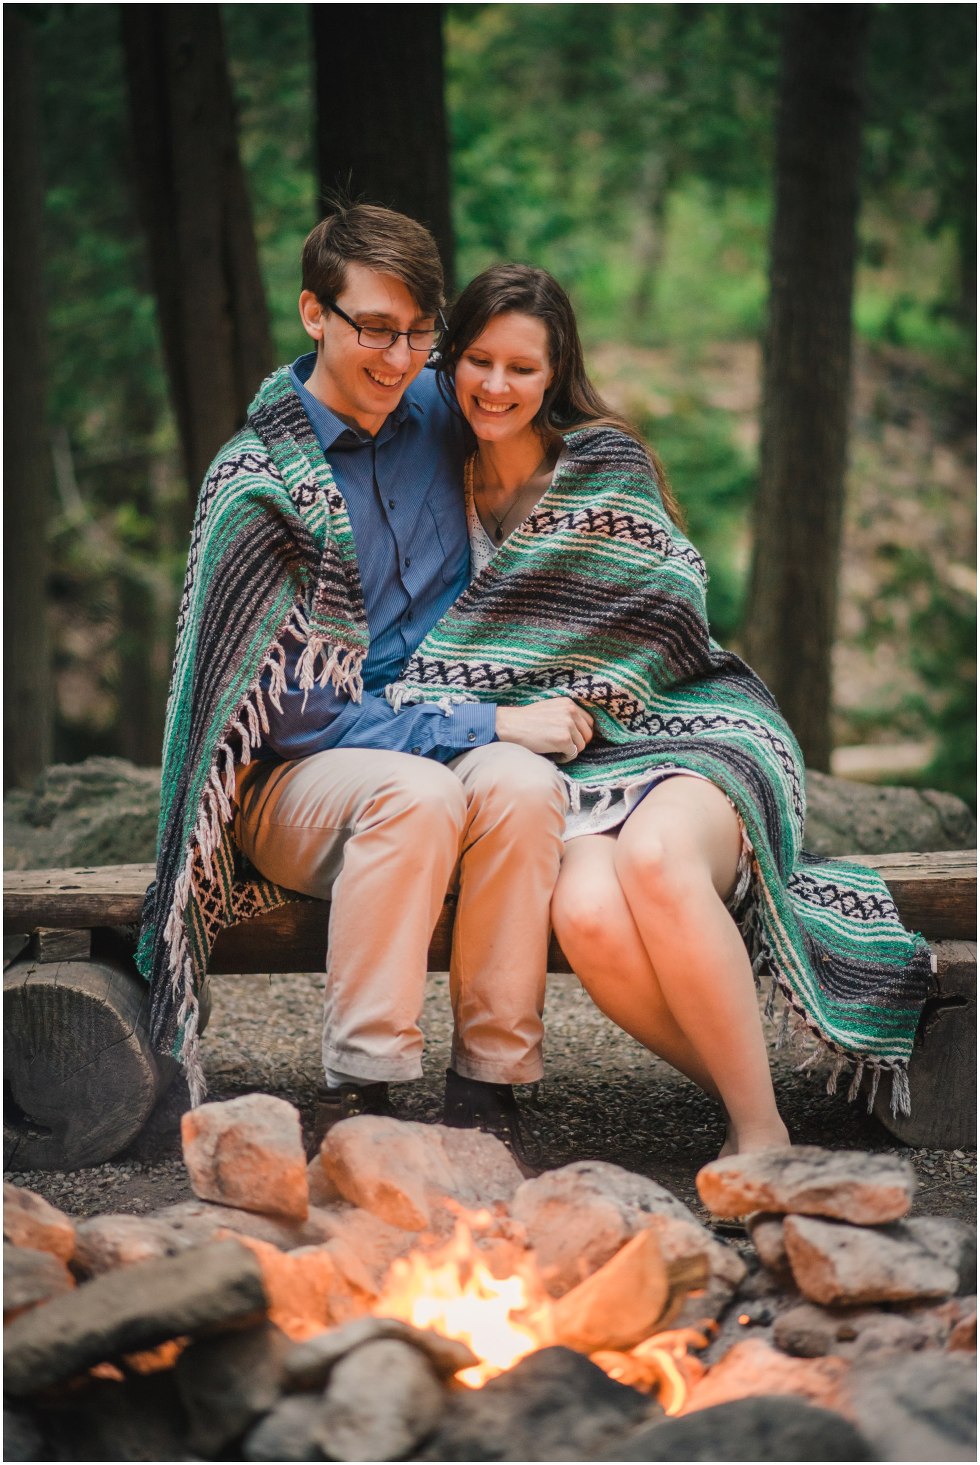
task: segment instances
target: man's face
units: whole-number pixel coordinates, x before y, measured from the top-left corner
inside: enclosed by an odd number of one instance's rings
[[[374,435],[427,361],[426,352],[411,350],[404,335],[384,351],[361,346],[355,329],[317,300],[311,291],[301,293],[299,304],[305,330],[317,343],[317,364],[306,386],[337,415]],[[400,331],[432,328],[434,316],[422,314],[404,282],[392,276],[378,273],[353,262],[348,266],[346,283],[335,302],[357,325],[387,327]]]

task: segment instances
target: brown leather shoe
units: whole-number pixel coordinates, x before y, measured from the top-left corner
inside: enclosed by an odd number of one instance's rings
[[[446,1084],[443,1123],[449,1127],[476,1128],[497,1138],[507,1147],[525,1177],[530,1178],[540,1173],[529,1153],[530,1147],[522,1129],[520,1113],[512,1087],[507,1084],[497,1084],[461,1077],[451,1068],[446,1070]]]
[[[307,1151],[307,1158],[312,1159],[318,1154],[324,1138],[329,1130],[342,1120],[364,1114],[398,1118],[398,1114],[390,1102],[388,1084],[384,1082],[372,1082],[356,1083],[351,1082],[333,1088],[326,1085],[318,1085],[313,1137]]]

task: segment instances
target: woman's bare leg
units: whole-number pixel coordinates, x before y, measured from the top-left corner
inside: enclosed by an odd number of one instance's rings
[[[718,1090],[707,1068],[670,1013],[616,874],[615,863],[616,835],[611,833],[574,838],[567,843],[552,904],[552,920],[555,932],[569,963],[596,1005],[616,1024],[718,1100]]]
[[[750,963],[743,941],[723,901],[734,885],[741,845],[738,819],[724,795],[713,785],[701,779],[678,777],[662,783],[647,796],[621,828],[615,846],[615,871],[670,1013],[711,1076],[729,1117],[729,1139],[725,1150],[747,1151],[788,1144],[788,1133],[777,1111]]]

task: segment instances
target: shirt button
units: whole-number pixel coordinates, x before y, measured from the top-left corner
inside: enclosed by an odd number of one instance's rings
[[[396,506],[396,501],[392,498],[388,498],[388,507],[393,510]]]
[[[420,755],[422,750],[420,746],[416,746],[411,749],[412,755]]]
[[[473,744],[476,740],[477,736],[476,732],[471,730],[467,735],[467,741]]]
[[[410,568],[412,561],[410,556],[406,556],[404,561],[405,569]]]

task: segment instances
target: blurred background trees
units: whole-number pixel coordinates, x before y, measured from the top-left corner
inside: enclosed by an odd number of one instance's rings
[[[7,731],[26,716],[39,733],[5,778],[25,782],[43,759],[43,689],[52,689],[53,755],[73,760],[98,751],[157,761],[176,604],[197,473],[270,363],[292,359],[306,347],[296,319],[299,251],[325,191],[350,176],[353,192],[404,208],[431,223],[459,283],[496,258],[528,259],[556,272],[576,299],[595,376],[659,448],[712,570],[710,608],[716,636],[745,649],[753,634],[744,622],[759,464],[761,341],[766,327],[777,154],[777,106],[784,21],[795,11],[868,10],[855,259],[853,385],[831,702],[816,696],[832,747],[861,746],[911,745],[905,775],[972,795],[975,618],[973,471],[975,279],[975,11],[966,5],[785,6],[748,4],[629,5],[7,5],[6,42],[34,50],[36,111],[8,86],[8,221],[8,414],[22,429],[6,446],[7,564],[24,570],[8,609]],[[41,211],[43,278],[31,233],[30,188]],[[51,676],[44,676],[42,594],[52,635]],[[791,469],[778,491],[784,507],[797,489]],[[215,421],[188,428],[188,414],[214,411]],[[43,384],[47,430],[36,425]],[[32,163],[30,117],[40,122]]]

